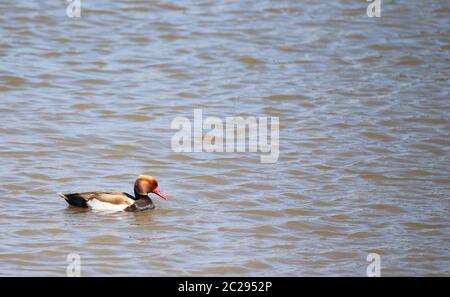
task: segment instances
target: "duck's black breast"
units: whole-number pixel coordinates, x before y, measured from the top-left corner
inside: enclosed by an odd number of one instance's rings
[[[125,211],[135,212],[136,211],[141,211],[155,208],[155,206],[150,198],[140,198],[142,199],[137,199],[134,204],[131,205],[126,208],[125,207]]]

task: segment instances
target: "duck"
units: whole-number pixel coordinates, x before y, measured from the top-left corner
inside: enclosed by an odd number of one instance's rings
[[[69,193],[56,193],[70,205],[83,208],[89,208],[95,210],[122,211],[131,212],[142,211],[156,208],[152,200],[148,195],[151,193],[155,194],[165,200],[168,200],[167,196],[161,192],[158,186],[158,182],[155,177],[147,175],[141,175],[135,180],[134,187],[134,196],[124,192],[91,192]]]

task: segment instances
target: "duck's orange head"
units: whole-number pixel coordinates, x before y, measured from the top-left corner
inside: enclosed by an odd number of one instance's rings
[[[167,196],[159,190],[158,186],[158,182],[156,178],[152,176],[144,175],[140,175],[136,180],[134,186],[134,191],[136,196],[139,195],[148,195],[149,193],[153,193],[165,200],[167,200]]]

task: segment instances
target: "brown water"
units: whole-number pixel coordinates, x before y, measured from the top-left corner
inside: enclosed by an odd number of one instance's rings
[[[81,275],[136,276],[195,275],[299,276],[332,275],[366,276],[367,254],[374,251],[381,256],[382,275],[450,275],[449,130],[450,3],[446,1],[383,1],[381,18],[366,17],[366,1],[113,1],[82,1],[81,19],[66,17],[66,1],[43,1],[7,0],[0,3],[0,228],[0,274],[26,276],[66,276],[66,257],[70,252],[81,255]],[[175,116],[193,117],[194,108],[203,108],[204,116],[278,116],[280,120],[280,158],[275,164],[261,164],[256,153],[173,153],[169,142],[176,131],[169,129]],[[102,213],[70,208],[55,193],[86,190],[132,190],[133,181],[139,173],[158,176],[161,189],[170,196],[168,203],[156,198],[157,210],[139,213]]]

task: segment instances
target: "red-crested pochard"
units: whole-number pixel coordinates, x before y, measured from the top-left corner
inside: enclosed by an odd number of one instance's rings
[[[158,187],[158,183],[155,177],[142,175],[137,178],[134,184],[134,196],[124,192],[88,192],[64,194],[58,193],[58,195],[65,199],[69,205],[86,208],[101,210],[126,211],[139,211],[156,208],[148,194],[153,193],[167,201],[167,196],[160,191]]]

